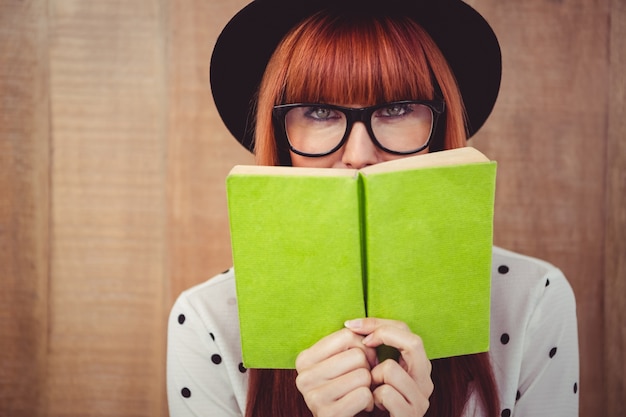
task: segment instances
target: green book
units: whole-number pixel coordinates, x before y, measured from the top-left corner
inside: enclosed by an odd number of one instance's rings
[[[294,368],[296,355],[325,336],[342,328],[345,320],[368,316],[401,320],[423,339],[428,358],[432,359],[487,351],[489,347],[490,291],[493,216],[496,164],[474,148],[468,147],[393,160],[358,170],[254,166],[234,166],[227,179],[228,206],[244,366],[251,368]]]

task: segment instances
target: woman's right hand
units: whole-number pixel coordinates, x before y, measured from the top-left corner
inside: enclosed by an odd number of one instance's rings
[[[363,344],[363,336],[346,329],[342,329],[322,339],[308,349],[300,353],[296,360],[296,369],[298,373],[296,384],[311,412],[317,417],[333,416],[340,417],[352,417],[362,411],[372,411],[374,407],[374,399],[371,389],[372,379],[370,371],[376,363],[376,352],[374,348],[368,347]]]

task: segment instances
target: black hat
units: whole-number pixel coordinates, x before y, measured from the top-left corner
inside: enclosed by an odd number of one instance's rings
[[[219,113],[227,128],[243,146],[252,152],[254,129],[251,122],[251,108],[268,61],[281,40],[294,26],[304,19],[321,10],[329,7],[346,6],[346,11],[368,8],[373,10],[392,11],[412,18],[429,33],[447,60],[458,83],[468,117],[469,136],[473,135],[483,124],[491,112],[499,91],[501,76],[501,54],[497,39],[492,29],[482,16],[470,6],[460,0],[319,0],[312,1],[291,0],[255,0],[234,16],[223,30],[218,38],[211,58],[210,77],[212,92]]]

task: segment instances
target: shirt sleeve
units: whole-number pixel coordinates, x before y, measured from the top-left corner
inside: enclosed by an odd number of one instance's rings
[[[529,318],[524,342],[519,384],[513,415],[520,417],[539,417],[543,416],[558,417],[571,417],[578,416],[579,398],[578,392],[579,370],[579,358],[576,311],[574,294],[567,280],[559,270],[555,268],[546,273],[542,282],[538,301]]]
[[[167,371],[167,389],[170,417],[212,416],[241,417],[242,413],[236,399],[232,381],[232,372],[238,372],[228,368],[233,366],[223,359],[229,357],[229,352],[223,352],[216,340],[220,335],[206,325],[206,319],[190,301],[184,292],[178,299],[171,310],[168,325]]]

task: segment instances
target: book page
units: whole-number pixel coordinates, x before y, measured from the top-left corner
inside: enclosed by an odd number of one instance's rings
[[[229,175],[270,175],[293,176],[298,176],[347,177],[355,177],[358,173],[358,171],[354,169],[328,168],[295,167],[283,166],[271,166],[249,165],[237,165],[231,169]]]
[[[362,168],[360,171],[363,175],[396,171],[408,169],[415,169],[439,166],[446,166],[485,162],[489,162],[488,158],[474,147],[464,147],[450,150],[436,152],[417,155],[390,161]]]

